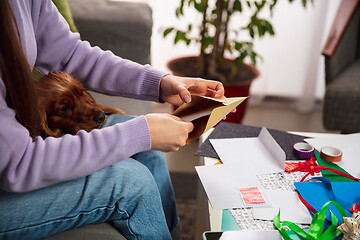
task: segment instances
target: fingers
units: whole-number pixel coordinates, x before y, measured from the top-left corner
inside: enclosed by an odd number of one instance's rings
[[[186,131],[188,133],[192,132],[194,128],[194,126],[192,122],[187,122],[178,117],[173,115],[168,115],[172,118],[180,122],[182,123],[180,124],[183,124]]]
[[[224,92],[225,94],[224,88],[222,83],[218,81],[207,80],[199,78],[190,78],[186,83],[186,88],[192,93],[196,95],[204,95],[210,97],[214,97],[219,98],[224,97]]]
[[[177,151],[180,147],[185,145],[189,134],[194,128],[192,122],[186,122],[175,116],[166,114],[146,114],[145,117],[149,126],[150,133],[151,139],[151,148],[154,150],[158,150],[166,152],[171,151]]]
[[[213,97],[218,98],[223,97],[225,92],[224,88],[222,83],[217,81],[207,81],[208,88],[214,91],[213,94],[214,94]]]
[[[184,122],[184,123],[186,126],[186,130],[188,134],[194,130],[194,126],[192,122]]]
[[[191,95],[189,91],[184,87],[180,89],[179,94],[179,95],[183,102],[187,103],[191,102]]]
[[[187,103],[191,102],[191,94],[210,97],[223,98],[225,93],[223,85],[221,82],[217,81],[201,79],[201,78],[186,77],[182,77],[171,75],[167,75],[161,78],[160,85],[160,98],[165,101],[174,105],[179,106],[183,103]]]

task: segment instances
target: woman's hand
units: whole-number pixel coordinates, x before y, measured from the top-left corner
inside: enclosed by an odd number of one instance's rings
[[[175,116],[167,114],[146,114],[145,117],[149,126],[151,139],[151,149],[165,152],[172,151],[177,151],[180,147],[185,145],[188,138],[188,134],[192,131],[194,127],[192,123],[183,121],[179,118]]]
[[[221,82],[201,79],[202,78],[180,77],[172,75],[166,75],[161,79],[160,86],[160,98],[165,101],[174,105],[179,106],[183,103],[187,103],[191,101],[191,94],[212,97],[219,98],[224,97],[224,88]]]

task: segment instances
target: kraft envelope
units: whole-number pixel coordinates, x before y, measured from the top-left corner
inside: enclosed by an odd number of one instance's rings
[[[173,115],[177,116],[186,121],[190,121],[194,124],[194,129],[189,135],[187,142],[188,144],[194,141],[200,137],[203,133],[207,131],[218,123],[229,113],[248,97],[222,98],[214,98],[202,96],[192,95],[192,100],[190,103],[186,103],[182,104],[179,108],[174,111]]]

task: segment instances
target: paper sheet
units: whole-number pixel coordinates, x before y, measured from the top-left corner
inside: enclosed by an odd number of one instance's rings
[[[280,234],[277,230],[268,230],[266,231],[225,231],[220,238],[220,240],[233,240],[237,239],[252,240],[266,239],[267,240],[281,240],[282,238]]]
[[[277,215],[280,208],[281,216],[281,221],[290,221],[294,223],[305,224],[310,224],[312,220],[311,215],[305,206],[301,202],[296,192],[295,191],[271,190],[267,190],[263,193],[266,195],[269,202],[271,206],[269,206],[262,208],[253,208],[253,217],[256,219],[269,220],[273,220]]]
[[[218,139],[210,139],[210,141],[221,160],[224,164],[241,164],[242,168],[247,169],[254,165],[257,171],[252,174],[279,172],[284,171],[286,154],[285,153],[272,137],[266,128],[262,128],[261,132],[257,138],[240,138]]]
[[[192,121],[194,125],[194,129],[189,135],[187,142],[188,144],[194,141],[200,137],[200,136],[218,123],[228,114],[246,99],[247,97],[221,98],[213,98],[201,96],[192,95],[192,100],[190,103],[186,103],[182,104],[179,108],[174,111],[173,115],[177,116],[181,118],[186,121]],[[190,116],[190,118],[186,117]]]
[[[243,197],[241,198],[239,188],[245,188],[258,187],[261,193],[263,189],[259,180],[258,175],[276,172],[283,172],[285,167],[285,153],[272,137],[265,127],[263,128],[257,138],[244,138],[222,139],[209,139],[223,162],[223,165],[207,166],[200,166],[195,168],[207,194],[211,204],[214,209],[224,209],[250,207],[244,203]],[[266,206],[268,204],[265,195],[265,203],[254,207]]]
[[[255,174],[251,173],[256,169],[251,169],[241,168],[241,166],[235,166],[232,164],[224,164],[220,165],[206,166],[201,166],[195,167],[201,181],[214,210],[222,209],[237,208],[247,207],[243,202],[237,189],[239,187],[251,187],[256,186],[260,187],[261,191],[263,190]]]
[[[316,148],[319,152],[322,147],[326,146],[330,146],[335,147],[339,149],[343,152],[342,161],[335,163],[339,166],[355,177],[360,178],[360,163],[359,159],[360,153],[360,133],[355,133],[357,134],[340,135],[328,137],[315,138],[311,139],[306,139],[304,140]]]

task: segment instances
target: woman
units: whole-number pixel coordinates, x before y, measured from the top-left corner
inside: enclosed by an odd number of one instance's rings
[[[173,151],[184,145],[189,132],[193,130],[193,124],[166,114],[150,114],[133,118],[117,115],[110,116],[106,127],[89,132],[80,131],[75,135],[65,135],[60,138],[41,139],[39,125],[40,117],[37,108],[31,72],[33,68],[44,74],[54,70],[69,72],[82,81],[85,88],[110,94],[160,102],[165,101],[176,105],[191,101],[190,93],[215,97],[223,97],[224,91],[222,83],[191,78],[180,78],[157,71],[148,65],[143,66],[90,46],[88,42],[81,41],[78,34],[70,32],[68,26],[50,0],[2,0],[0,4],[0,51],[0,143],[0,239],[39,239],[69,229],[92,223],[109,222],[128,239],[175,239],[179,234],[179,221],[176,211],[174,195],[164,156],[161,151]]]

